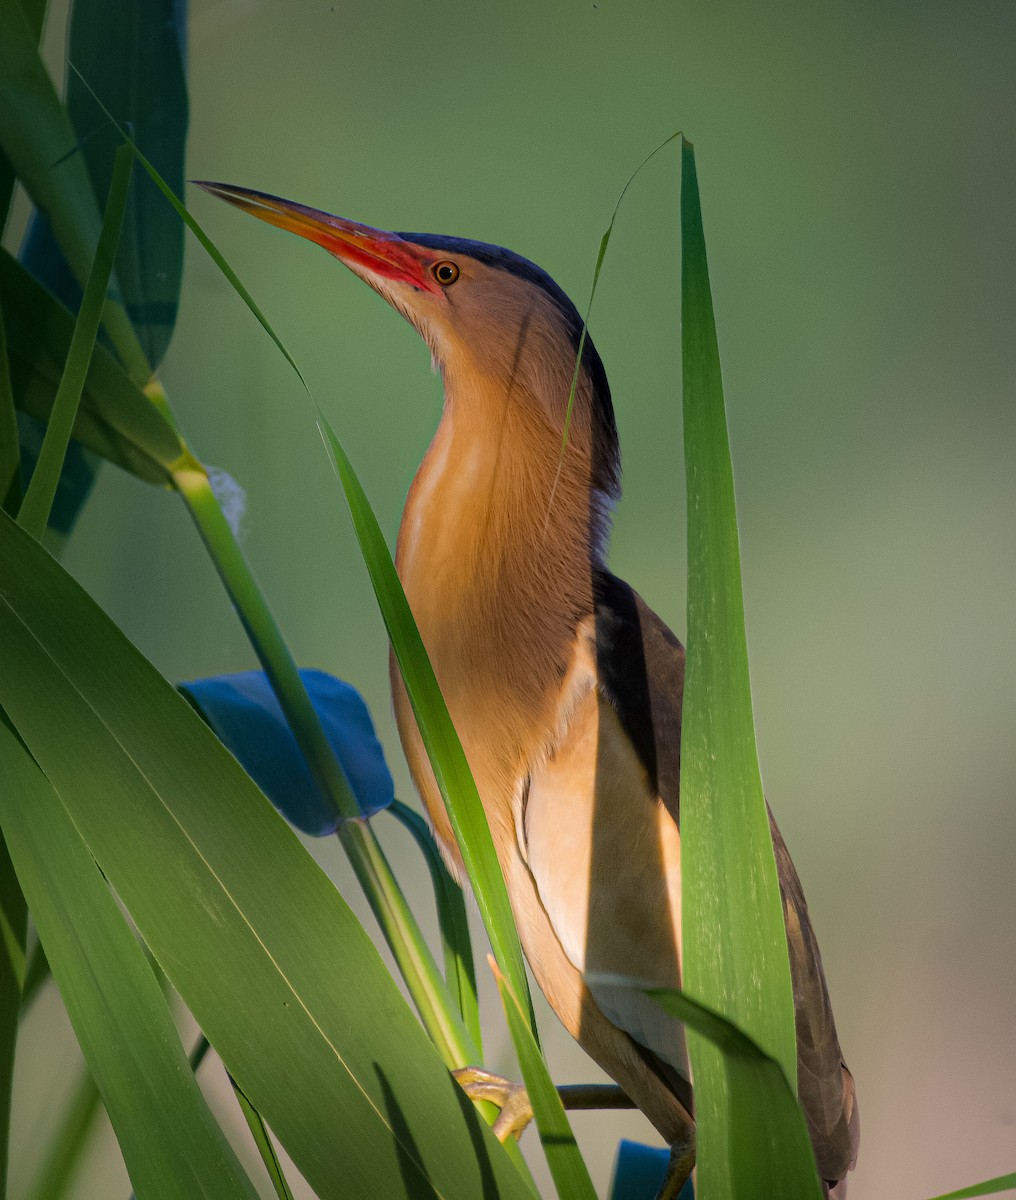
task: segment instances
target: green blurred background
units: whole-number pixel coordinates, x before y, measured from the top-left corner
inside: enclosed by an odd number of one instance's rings
[[[1011,4],[654,2],[194,0],[190,21],[191,175],[256,187],[384,227],[458,234],[504,244],[541,263],[583,306],[599,241],[620,188],[640,158],[680,128],[696,143],[737,484],[749,642],[763,780],[803,879],[821,941],[844,1049],[858,1083],[863,1129],[854,1200],[924,1196],[1016,1168],[1016,804],[1014,319],[1016,156],[1016,11]],[[329,669],[357,683],[373,706],[402,796],[412,796],[389,712],[384,631],[304,393],[280,356],[202,252],[191,241],[179,325],[162,374],[191,446],[244,489],[243,542],[300,663]],[[345,445],[392,540],[406,490],[438,419],[441,387],[413,330],[320,250],[249,219],[193,189],[187,200],[281,333]],[[684,525],[678,320],[678,154],[672,146],[643,171],[620,212],[590,326],[612,383],[626,469],[610,564],[684,633]],[[106,468],[64,558],[68,566],[170,679],[246,669],[254,659],[179,502]],[[57,1111],[75,1052],[50,996],[33,1016],[19,1070],[36,1085],[18,1110],[16,1172],[30,1166]],[[652,1129],[634,1114],[578,1116],[575,1126],[603,1191],[619,1133],[652,1141]],[[592,1079],[596,1072],[543,1009],[542,1027],[560,1080]],[[429,886],[415,852],[396,833],[386,838],[419,911],[428,914]],[[78,1197],[127,1195],[108,1178],[97,1140]],[[314,847],[355,907],[364,910],[336,845]],[[489,1065],[513,1070],[488,989]],[[64,19],[55,4],[46,43],[58,62]]]

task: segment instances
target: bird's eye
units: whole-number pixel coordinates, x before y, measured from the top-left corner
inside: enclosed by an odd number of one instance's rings
[[[454,283],[458,278],[460,273],[458,267],[453,261],[439,261],[431,267],[431,273],[435,280],[443,287],[447,287]]]

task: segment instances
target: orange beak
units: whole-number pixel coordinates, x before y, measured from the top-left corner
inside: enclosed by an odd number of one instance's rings
[[[358,267],[383,278],[408,284],[418,290],[439,294],[443,291],[427,270],[438,256],[434,251],[414,245],[392,232],[380,230],[259,191],[209,181],[193,181],[206,191],[269,223],[297,234],[321,246],[355,272]]]

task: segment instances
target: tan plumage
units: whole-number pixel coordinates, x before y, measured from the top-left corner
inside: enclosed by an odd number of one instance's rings
[[[586,342],[566,450],[562,455],[562,434],[580,327],[578,313],[560,290],[540,269],[500,248],[428,235],[392,235],[256,193],[209,184],[219,196],[324,245],[407,317],[425,338],[444,377],[445,405],[441,422],[409,492],[398,539],[398,570],[478,787],[530,966],[565,1027],[624,1089],[673,1147],[688,1141],[692,1103],[682,1029],[637,990],[586,983],[585,976],[622,975],[666,985],[680,984],[679,749],[685,654],[677,639],[632,589],[605,570],[602,550],[619,474],[616,434],[605,375],[592,343]],[[842,1062],[819,953],[797,875],[774,821],[772,829],[788,935],[797,1022],[800,1094],[821,1174],[841,1197],[857,1152],[858,1120],[852,1079]],[[461,860],[398,672],[393,664],[391,689],[406,757],[446,859],[461,876]]]

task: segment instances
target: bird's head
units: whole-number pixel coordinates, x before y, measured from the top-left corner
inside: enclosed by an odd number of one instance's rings
[[[583,323],[573,303],[547,273],[528,260],[505,249],[477,241],[437,235],[387,232],[257,191],[218,183],[200,182],[205,190],[268,222],[295,233],[325,248],[401,313],[421,333],[447,383],[458,394],[487,397],[493,402],[526,405],[546,424],[548,446],[560,445]],[[589,448],[593,486],[612,499],[619,492],[619,464],[616,429],[605,371],[590,338],[586,337],[572,418],[576,437]]]

